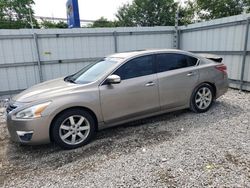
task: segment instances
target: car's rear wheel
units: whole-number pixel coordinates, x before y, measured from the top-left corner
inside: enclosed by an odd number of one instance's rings
[[[208,84],[204,83],[199,86],[194,90],[191,98],[191,102],[190,106],[191,110],[197,113],[202,113],[208,111],[211,106],[212,106],[214,98],[214,91],[212,86]]]
[[[60,114],[55,120],[52,126],[52,134],[54,142],[61,147],[65,149],[73,149],[84,145],[88,143],[94,135],[95,133],[95,122],[92,116],[86,111],[79,109],[71,109],[73,110],[68,110]]]

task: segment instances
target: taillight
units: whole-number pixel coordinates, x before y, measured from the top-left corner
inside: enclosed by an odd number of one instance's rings
[[[226,65],[223,64],[215,66],[216,69],[224,73],[225,74],[227,74],[227,69]]]

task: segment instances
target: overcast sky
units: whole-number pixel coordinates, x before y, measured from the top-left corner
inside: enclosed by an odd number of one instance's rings
[[[82,19],[86,19],[95,20],[103,16],[109,19],[109,20],[113,20],[115,17],[115,12],[116,14],[118,8],[123,4],[128,2],[132,2],[132,0],[78,0],[79,4],[80,18]],[[66,1],[68,0],[34,0],[35,2],[34,11],[35,9],[35,15],[38,16],[59,17],[66,18]]]

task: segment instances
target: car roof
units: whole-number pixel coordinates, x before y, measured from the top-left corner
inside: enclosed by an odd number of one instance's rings
[[[113,54],[108,56],[107,58],[115,59],[114,58],[125,60],[123,59],[127,59],[137,56],[150,54],[159,53],[172,53],[170,52],[177,53],[191,55],[191,54],[194,55],[191,53],[186,51],[174,49],[149,49],[145,50],[141,50],[133,51],[118,53]]]

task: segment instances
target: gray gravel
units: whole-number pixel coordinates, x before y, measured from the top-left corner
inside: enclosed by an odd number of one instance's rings
[[[69,151],[63,151],[52,144],[43,146],[20,146],[9,141],[5,123],[0,119],[0,185],[7,187],[102,187],[223,187],[250,187],[250,93],[245,93],[230,89],[227,94],[219,99],[208,113],[200,114],[195,114],[187,110],[179,111],[105,130],[98,133],[94,141],[85,147]]]

